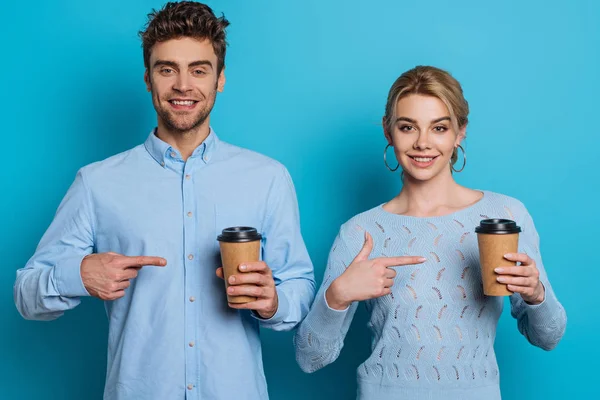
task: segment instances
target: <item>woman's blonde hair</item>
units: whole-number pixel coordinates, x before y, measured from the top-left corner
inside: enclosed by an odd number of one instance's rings
[[[446,71],[432,66],[417,66],[401,75],[394,83],[391,88],[388,95],[384,118],[384,128],[387,132],[391,133],[396,117],[396,105],[400,99],[411,94],[417,94],[437,97],[445,104],[449,111],[454,131],[459,135],[460,129],[467,125],[468,121],[469,108],[468,103],[464,98],[462,89],[460,83]],[[455,149],[451,159],[451,166],[457,161],[457,153]]]

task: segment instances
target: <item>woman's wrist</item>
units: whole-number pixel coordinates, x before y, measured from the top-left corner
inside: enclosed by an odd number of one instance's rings
[[[329,307],[335,310],[344,310],[350,306],[351,302],[343,298],[343,290],[341,290],[339,278],[334,280],[326,291],[325,296],[327,303]]]
[[[545,288],[541,282],[540,280],[534,294],[533,298],[524,298],[525,302],[530,305],[538,305],[542,303],[545,299]]]

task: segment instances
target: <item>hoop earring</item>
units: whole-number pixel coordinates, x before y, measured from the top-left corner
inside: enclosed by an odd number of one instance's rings
[[[398,161],[398,164],[394,169],[390,168],[390,167],[387,162],[387,152],[388,148],[392,145],[389,144],[385,147],[383,155],[384,157],[384,163],[386,167],[387,167],[389,171],[394,172],[398,169],[400,165]]]
[[[461,168],[459,169],[455,169],[453,164],[451,166],[452,171],[459,173],[463,171],[466,165],[467,160],[466,155],[466,153],[464,149],[461,145],[458,145],[456,149],[457,152],[459,147],[462,151],[463,155],[463,164]]]

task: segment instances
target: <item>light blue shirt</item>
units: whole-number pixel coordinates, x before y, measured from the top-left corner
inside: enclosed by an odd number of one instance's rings
[[[18,270],[14,289],[15,303],[20,313],[27,319],[52,320],[78,305],[82,296],[89,296],[82,282],[79,268],[83,257],[91,253],[115,252],[131,256],[144,255],[165,257],[168,263],[166,267],[143,267],[121,299],[105,302],[109,323],[108,359],[104,399],[217,399],[256,400],[269,398],[261,359],[260,326],[278,330],[289,330],[295,327],[307,313],[314,296],[313,268],[301,236],[296,196],[292,181],[286,169],[279,163],[262,155],[220,141],[213,130],[185,163],[178,151],[151,133],[143,145],[81,169],[58,209],[54,219],[25,268]],[[272,319],[262,320],[249,311],[238,311],[228,307],[223,281],[214,274],[221,264],[217,234],[229,226],[253,226],[263,235],[261,257],[272,269],[279,298],[279,307]]]

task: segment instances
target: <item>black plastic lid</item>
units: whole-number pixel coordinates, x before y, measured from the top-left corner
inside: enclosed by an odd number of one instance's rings
[[[262,236],[258,233],[256,229],[251,227],[231,227],[223,229],[222,234],[217,237],[217,241],[236,243],[250,242],[260,240],[262,239]]]
[[[490,234],[512,234],[521,232],[521,229],[514,221],[506,219],[485,219],[480,221],[480,225],[475,228],[475,233]]]

